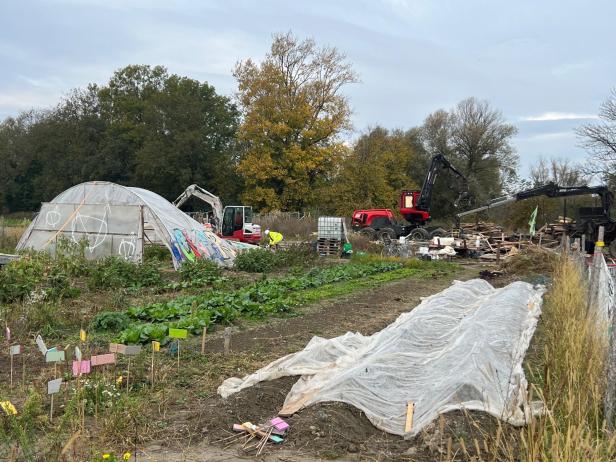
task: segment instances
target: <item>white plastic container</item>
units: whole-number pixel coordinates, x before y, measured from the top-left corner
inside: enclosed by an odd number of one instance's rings
[[[345,236],[344,229],[344,218],[340,217],[318,217],[318,239],[331,239],[344,240]]]

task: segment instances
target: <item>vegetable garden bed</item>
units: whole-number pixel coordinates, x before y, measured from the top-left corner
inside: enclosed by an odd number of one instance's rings
[[[203,328],[216,324],[228,324],[239,318],[261,318],[272,315],[289,313],[293,307],[302,303],[302,293],[308,290],[335,283],[368,277],[376,274],[403,269],[403,264],[396,262],[371,262],[369,263],[353,263],[326,268],[315,269],[301,276],[291,276],[279,279],[260,281],[231,292],[213,290],[200,295],[179,297],[169,301],[129,308],[126,313],[134,322],[120,333],[118,340],[123,343],[142,343],[154,340],[168,342],[167,334],[169,327],[187,329],[195,334],[200,334]]]

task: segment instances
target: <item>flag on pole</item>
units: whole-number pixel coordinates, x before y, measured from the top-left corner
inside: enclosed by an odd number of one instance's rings
[[[538,206],[536,206],[534,210],[531,214],[531,216],[529,222],[529,233],[531,237],[535,237],[536,231],[535,227],[538,210]]]

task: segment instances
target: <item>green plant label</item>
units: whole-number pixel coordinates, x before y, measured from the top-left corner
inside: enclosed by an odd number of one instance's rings
[[[65,353],[64,351],[52,350],[48,350],[45,356],[45,360],[47,363],[56,362],[60,362],[65,360]]]
[[[183,329],[169,328],[169,337],[172,338],[182,339],[186,339],[188,331],[185,329]]]

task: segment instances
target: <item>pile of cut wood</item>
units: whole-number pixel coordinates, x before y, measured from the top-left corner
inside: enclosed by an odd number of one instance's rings
[[[480,222],[476,223],[465,223],[461,225],[459,233],[457,237],[463,241],[462,248],[458,247],[457,251],[464,250],[468,253],[478,253],[481,259],[494,259],[507,258],[530,246],[540,246],[546,248],[555,248],[559,246],[566,226],[573,221],[569,218],[561,218],[559,223],[546,224],[540,227],[532,237],[527,233],[507,232],[500,226],[493,223]]]

